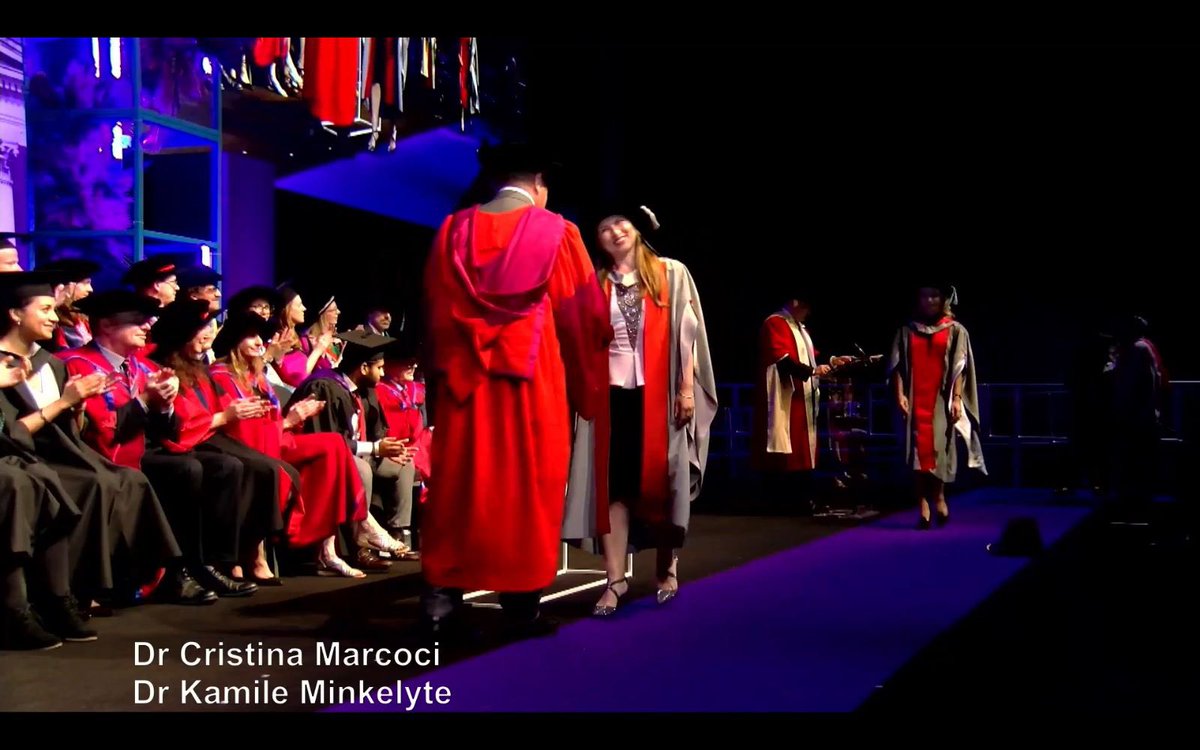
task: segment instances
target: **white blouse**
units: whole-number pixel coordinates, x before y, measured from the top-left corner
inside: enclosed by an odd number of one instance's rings
[[[48,362],[27,378],[24,384],[39,409],[45,408],[59,399],[62,395],[59,389],[55,375]],[[30,352],[30,358],[38,351],[39,347],[34,345]]]
[[[609,358],[611,386],[626,389],[634,389],[645,385],[644,369],[643,365],[645,305],[644,290],[641,300],[642,312],[638,320],[638,329],[635,334],[636,346],[631,340],[630,331],[626,320],[618,304],[618,295],[615,288],[610,297],[610,320],[614,330],[614,338],[610,346]],[[612,274],[612,283],[632,284],[637,278],[636,271],[623,275]]]

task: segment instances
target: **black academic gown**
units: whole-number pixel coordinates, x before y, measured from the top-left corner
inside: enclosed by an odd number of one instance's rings
[[[86,592],[113,588],[115,584],[112,562],[114,555],[124,552],[132,564],[142,571],[159,567],[181,554],[159,499],[143,473],[109,462],[84,443],[80,436],[72,413],[68,409],[32,436],[37,459],[53,471],[80,511],[81,517],[72,534],[70,546],[70,560],[77,589]],[[27,382],[0,391],[0,397],[19,418],[36,412],[38,408]],[[35,373],[48,363],[61,393],[68,379],[65,364],[42,348],[30,358]]]
[[[81,514],[55,473],[37,460],[31,435],[17,420],[17,412],[5,401],[0,398],[0,557],[31,556],[36,539],[43,546],[69,533],[77,523]]]
[[[357,455],[357,442],[360,438],[354,429],[352,419],[357,412],[356,396],[361,401],[366,423],[366,435],[360,439],[370,442],[379,441],[387,435],[387,423],[376,394],[373,388],[350,391],[341,377],[335,371],[323,370],[314,373],[297,388],[286,405],[285,414],[298,402],[310,396],[326,403],[325,408],[305,423],[302,430],[306,433],[331,432],[341,434],[346,440],[352,454]]]

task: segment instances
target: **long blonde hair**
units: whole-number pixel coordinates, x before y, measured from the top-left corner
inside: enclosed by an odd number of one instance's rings
[[[644,239],[640,231],[635,230],[637,234],[634,255],[635,266],[642,283],[646,289],[651,300],[661,307],[668,303],[661,300],[662,286],[658,268],[661,261],[651,245]],[[602,251],[602,263],[601,267],[602,277],[611,276],[615,261],[607,252]]]
[[[262,376],[265,365],[262,358],[256,356],[249,361],[240,353],[240,344],[232,349],[222,361],[226,363],[236,382],[254,392],[259,392],[261,396],[263,389]]]

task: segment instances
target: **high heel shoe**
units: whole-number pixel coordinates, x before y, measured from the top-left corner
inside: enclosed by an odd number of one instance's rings
[[[656,600],[659,605],[665,604],[677,596],[678,590],[678,579],[676,575],[668,570],[666,573],[666,578],[663,580],[664,584],[667,579],[675,579],[677,588],[673,589],[658,588],[656,595]],[[672,566],[676,565],[678,561],[678,557],[674,557],[672,561]]]
[[[950,516],[948,512],[946,513],[936,512],[936,525],[940,528],[945,526],[949,521]]]
[[[342,559],[338,558],[328,559],[318,558],[317,563],[317,574],[320,576],[338,576],[352,578],[365,578],[366,574],[362,571],[352,567]]]
[[[916,526],[916,530],[930,530],[932,523],[930,518],[921,517],[918,522]]]
[[[609,583],[607,589],[611,591],[619,602],[620,598],[626,593],[628,593],[628,582],[625,578]],[[593,609],[592,615],[598,617],[603,617],[611,615],[616,612],[617,606],[612,606],[596,604]],[[615,587],[623,583],[625,584],[625,590],[618,593]]]

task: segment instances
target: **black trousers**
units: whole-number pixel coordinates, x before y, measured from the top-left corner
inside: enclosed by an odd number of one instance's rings
[[[242,503],[243,465],[234,457],[215,451],[195,451],[183,454],[154,450],[143,456],[142,468],[160,498],[182,553],[184,565],[218,564],[229,565],[238,563],[239,521]]]

